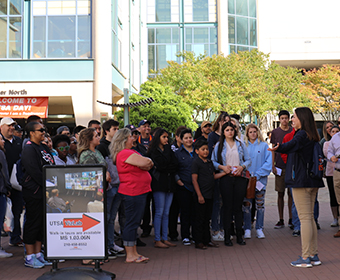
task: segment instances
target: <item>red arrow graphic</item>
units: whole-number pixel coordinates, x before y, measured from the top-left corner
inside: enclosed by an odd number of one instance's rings
[[[83,214],[82,218],[64,218],[63,221],[63,227],[66,228],[83,228],[83,232],[87,230],[100,223],[101,222],[85,214]]]

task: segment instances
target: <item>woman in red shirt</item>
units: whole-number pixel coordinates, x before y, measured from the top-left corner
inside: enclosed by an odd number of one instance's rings
[[[131,149],[133,145],[133,138],[131,135],[131,130],[125,128],[116,132],[111,142],[110,149],[113,161],[116,165],[120,181],[120,185],[118,191],[120,193],[125,210],[126,220],[124,229],[122,234],[123,244],[126,250],[126,263],[137,263],[149,261],[149,258],[143,256],[138,253],[136,248],[137,230],[140,224],[143,214],[147,195],[151,190],[151,177],[148,171],[153,167],[153,163],[151,159],[142,156],[137,152]]]

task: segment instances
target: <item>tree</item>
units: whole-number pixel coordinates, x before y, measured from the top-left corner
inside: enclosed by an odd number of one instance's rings
[[[311,99],[312,97],[312,107],[313,111],[320,113],[322,117],[326,120],[335,120],[339,114],[340,108],[340,67],[335,65],[324,65],[318,69],[314,69],[310,71],[305,71],[304,82],[304,91],[312,91]]]
[[[174,92],[183,97],[183,99],[192,109],[192,117],[195,121],[200,114],[210,116],[212,112],[218,112],[222,110],[232,113],[237,113],[243,116],[249,115],[252,121],[256,115],[258,120],[263,120],[268,113],[274,110],[286,109],[291,110],[296,107],[301,106],[308,106],[311,101],[308,90],[302,90],[302,81],[303,77],[300,70],[289,67],[283,67],[269,60],[269,56],[255,49],[249,52],[232,53],[226,57],[222,55],[214,55],[210,57],[203,55],[196,56],[190,52],[185,52],[178,54],[184,60],[181,64],[174,61],[169,61],[167,67],[160,70],[160,73],[152,79],[161,84],[170,86]]]
[[[156,101],[148,105],[136,107],[130,109],[130,123],[137,125],[141,120],[146,119],[151,121],[151,128],[162,127],[170,132],[174,133],[178,126],[184,125],[192,129],[196,129],[198,125],[191,120],[191,109],[189,105],[184,102],[182,97],[174,93],[170,87],[162,85],[154,81],[146,81],[141,87],[140,95],[147,97],[151,97]],[[123,120],[124,114],[122,109],[115,114],[116,119],[120,122],[120,126],[123,127]],[[145,98],[135,94],[130,97],[130,102],[137,102],[145,99]]]

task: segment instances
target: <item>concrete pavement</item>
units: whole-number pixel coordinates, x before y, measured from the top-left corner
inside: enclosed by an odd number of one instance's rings
[[[297,279],[301,280],[308,279],[340,279],[340,238],[336,239],[332,235],[339,229],[329,227],[332,221],[327,188],[321,189],[319,193],[320,209],[319,222],[321,226],[319,232],[319,255],[322,265],[317,267],[309,268],[295,268],[290,266],[290,262],[296,259],[301,253],[300,238],[291,236],[292,231],[287,227],[280,229],[273,229],[278,219],[276,204],[276,194],[274,190],[273,176],[270,176],[266,197],[265,227],[264,231],[266,239],[256,239],[254,228],[252,232],[252,239],[247,239],[247,246],[240,246],[236,244],[232,247],[226,247],[220,241],[220,248],[210,248],[204,251],[195,249],[193,245],[184,247],[179,241],[177,248],[161,249],[153,248],[153,236],[143,239],[147,246],[138,248],[139,253],[148,256],[151,260],[146,264],[124,264],[125,258],[118,258],[102,266],[103,269],[114,273],[118,279],[176,279],[180,280],[193,279],[271,279]],[[35,279],[45,272],[49,271],[50,267],[39,269],[24,268],[23,253],[23,248],[8,247],[8,237],[1,239],[2,246],[9,252],[15,254],[12,258],[0,259],[0,279]],[[69,260],[63,263],[58,267],[68,267],[81,266],[80,260]],[[289,220],[286,206],[285,211],[285,222]]]

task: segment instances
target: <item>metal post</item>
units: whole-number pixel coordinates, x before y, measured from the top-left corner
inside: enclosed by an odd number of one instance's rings
[[[125,126],[130,123],[129,118],[129,108],[130,107],[126,106],[124,108],[124,126]],[[129,102],[129,90],[126,88],[124,88],[124,104],[130,103]]]

